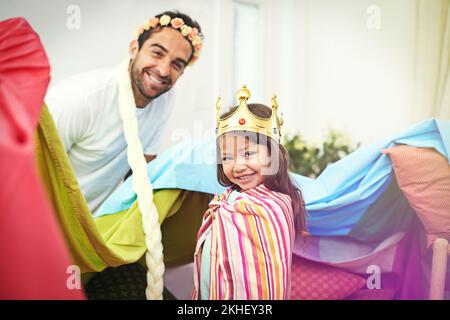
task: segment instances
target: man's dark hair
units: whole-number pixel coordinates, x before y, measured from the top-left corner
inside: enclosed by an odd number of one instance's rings
[[[182,19],[186,25],[197,28],[200,36],[203,38],[203,35],[201,31],[201,28],[198,22],[194,20],[189,16],[178,11],[167,11],[162,13],[154,16],[159,19],[164,15],[168,15],[172,19],[177,17]],[[145,41],[151,37],[153,31],[158,30],[158,31],[168,26],[157,25],[159,26],[156,28],[151,28],[143,32],[138,38],[139,50],[141,49]],[[194,48],[191,42],[192,41],[188,41],[192,49],[192,53],[190,57],[188,63],[192,57],[194,52]],[[179,33],[181,31],[178,28]]]

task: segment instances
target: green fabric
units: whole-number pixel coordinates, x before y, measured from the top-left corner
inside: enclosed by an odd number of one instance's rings
[[[136,202],[127,210],[116,214],[104,216],[94,220],[83,196],[48,109],[44,104],[36,136],[36,150],[37,166],[51,203],[59,222],[75,264],[79,266],[83,272],[98,272],[109,266],[114,267],[135,262],[141,259],[146,250],[140,212]],[[201,224],[202,217],[211,195],[183,190],[159,190],[154,192],[154,201],[158,210],[164,248],[164,257],[166,266],[175,266],[192,261],[197,232]]]

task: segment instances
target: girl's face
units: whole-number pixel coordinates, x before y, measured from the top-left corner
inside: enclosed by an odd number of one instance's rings
[[[264,182],[265,177],[263,173],[270,163],[270,158],[269,151],[266,145],[258,144],[254,143],[244,136],[228,134],[221,136],[219,142],[221,159],[224,173],[229,180],[240,187],[242,191],[248,190],[256,187]]]

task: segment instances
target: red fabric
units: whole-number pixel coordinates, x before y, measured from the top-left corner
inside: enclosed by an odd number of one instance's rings
[[[0,21],[0,178],[0,299],[83,299],[85,294],[79,289],[69,290],[66,285],[69,275],[66,273],[68,266],[72,264],[68,251],[54,214],[49,204],[41,182],[37,174],[34,151],[34,131],[37,125],[44,97],[50,78],[50,69],[48,60],[38,36],[22,17]]]
[[[362,277],[345,271],[338,268],[304,259],[297,256],[293,256],[291,275],[291,289],[290,300],[341,300],[357,292],[366,285],[366,280]]]

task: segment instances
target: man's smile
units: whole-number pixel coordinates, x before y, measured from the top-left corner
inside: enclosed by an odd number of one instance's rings
[[[155,75],[154,75],[148,71],[144,71],[144,73],[146,77],[148,82],[149,82],[155,87],[162,88],[169,84],[169,80],[167,79],[161,78]]]

